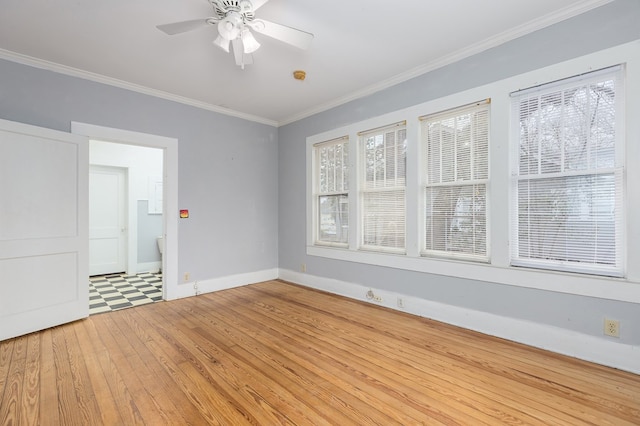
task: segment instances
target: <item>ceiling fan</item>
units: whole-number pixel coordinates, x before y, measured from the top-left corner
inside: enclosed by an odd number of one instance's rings
[[[169,35],[174,35],[198,29],[210,25],[217,25],[218,36],[212,43],[229,53],[231,44],[236,64],[244,69],[245,65],[253,63],[252,53],[258,49],[260,45],[253,35],[252,30],[301,49],[307,49],[313,38],[313,34],[290,27],[265,20],[255,18],[254,12],[269,0],[207,0],[213,7],[214,13],[211,17],[159,25],[156,28]]]

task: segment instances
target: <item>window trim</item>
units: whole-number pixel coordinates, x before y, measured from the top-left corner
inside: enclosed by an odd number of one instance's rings
[[[621,64],[625,64],[625,117],[640,117],[640,39],[598,52],[459,92],[386,114],[307,137],[307,256],[372,265],[371,268],[391,268],[421,272],[433,276],[440,275],[477,282],[485,282],[606,299],[640,303],[640,262],[627,262],[627,278],[615,278],[514,267],[509,265],[509,210],[494,207],[491,212],[491,228],[490,232],[491,264],[446,259],[421,257],[418,250],[419,220],[418,208],[422,200],[417,179],[419,168],[419,153],[415,142],[419,136],[419,116],[445,110],[486,98],[492,98],[490,125],[492,142],[490,147],[491,177],[489,205],[510,205],[509,189],[512,163],[508,151],[510,131],[509,125],[511,106],[509,94],[522,88],[534,86],[540,82],[558,80],[593,70]],[[354,141],[358,131],[407,119],[407,193],[419,194],[407,198],[407,255],[397,255],[366,252],[352,248],[334,248],[314,246],[308,219],[312,213],[310,187],[312,169],[310,150],[313,143],[348,134]],[[632,158],[640,158],[640,145],[629,142],[640,140],[640,121],[627,119],[625,125],[626,142],[624,148],[628,167]],[[627,200],[627,217],[640,216],[640,193],[636,191]],[[624,243],[626,257],[640,255],[640,238],[628,238]],[[640,181],[640,167],[634,164],[626,169],[624,179],[633,182]],[[640,223],[627,221],[625,234],[640,235]],[[357,201],[350,198],[350,215],[354,213]],[[356,231],[355,218],[350,216],[351,233]],[[349,241],[359,241],[351,235]],[[354,189],[355,181],[350,183],[350,188]],[[627,190],[627,196],[633,191]],[[351,149],[358,144],[351,144]]]
[[[491,145],[491,98],[485,99],[431,114],[427,114],[419,117],[420,125],[420,189],[425,197],[426,188],[483,185],[485,186],[485,255],[477,255],[439,250],[430,250],[426,248],[426,228],[420,235],[421,240],[420,255],[424,257],[458,260],[486,263],[491,263],[491,206],[489,202],[490,197],[491,163],[490,149]],[[458,116],[468,111],[474,111],[486,108],[488,119],[487,126],[488,138],[487,161],[487,179],[480,179],[458,180],[454,182],[427,183],[426,171],[427,167],[426,144],[424,140],[424,123],[429,121]],[[422,225],[426,226],[427,209],[424,201],[420,209]]]
[[[321,246],[344,248],[349,247],[349,235],[347,238],[347,243],[327,241],[319,240],[319,233],[320,217],[319,200],[321,196],[337,196],[344,195],[349,197],[349,189],[345,191],[335,191],[323,193],[319,192],[318,174],[315,172],[319,169],[320,159],[317,154],[319,147],[325,146],[342,144],[347,143],[347,149],[352,144],[348,136],[343,136],[319,142],[314,143],[312,148],[313,176],[312,181],[313,203],[313,236],[314,244]],[[351,152],[348,152],[347,158],[348,158],[347,170],[351,173]],[[349,188],[350,188],[350,175],[347,178]]]
[[[359,250],[366,251],[395,254],[406,254],[407,223],[407,187],[406,166],[405,169],[404,186],[400,186],[371,188],[366,189],[366,168],[364,164],[366,156],[364,147],[366,137],[381,133],[387,133],[393,131],[397,141],[398,130],[407,130],[406,121],[404,120],[396,123],[391,123],[374,128],[358,132],[357,146],[357,156],[354,161],[358,164],[356,172],[358,185],[356,189],[359,203],[358,216],[359,239],[357,243]],[[386,246],[365,244],[364,239],[364,234],[365,222],[363,218],[365,213],[364,208],[364,202],[365,194],[387,192],[392,191],[404,191],[404,227],[403,231],[404,235],[405,243],[404,247],[392,247]]]
[[[511,247],[510,264],[515,267],[523,267],[555,271],[624,278],[626,269],[625,258],[624,232],[626,221],[625,201],[627,196],[626,187],[623,177],[625,170],[625,148],[626,140],[624,128],[626,111],[624,104],[626,96],[624,66],[620,64],[537,85],[533,87],[510,93],[512,113],[511,132],[512,166],[510,235]],[[620,192],[622,211],[618,211],[614,217],[616,261],[615,265],[607,266],[576,261],[540,259],[519,256],[517,188],[520,182],[541,182],[547,179],[566,178],[599,175],[613,175],[616,187]],[[615,127],[614,167],[609,167],[568,170],[545,173],[519,173],[520,122],[515,116],[519,112],[518,100],[529,95],[536,97],[573,88],[586,82],[599,82],[606,78],[615,80],[617,84],[615,96],[616,112],[621,116],[616,116]]]

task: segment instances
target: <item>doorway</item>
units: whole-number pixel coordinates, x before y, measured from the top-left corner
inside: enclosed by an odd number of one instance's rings
[[[158,301],[162,293],[162,257],[160,241],[164,232],[162,216],[163,212],[162,191],[163,161],[164,150],[158,148],[90,139],[90,172],[89,189],[90,209],[89,213],[90,245],[90,315]]]
[[[109,143],[134,151],[141,148],[149,148],[161,154],[161,169],[151,178],[147,175],[142,179],[128,167],[129,189],[127,196],[128,211],[137,213],[128,215],[126,228],[127,238],[126,273],[130,275],[140,272],[147,272],[152,269],[162,270],[162,299],[168,300],[177,298],[177,224],[178,220],[177,191],[177,139],[81,123],[72,122],[72,133],[84,135],[90,139]],[[137,218],[143,214],[151,214],[157,210],[159,204],[163,213],[156,216],[161,224],[159,232],[153,231],[152,245],[145,243],[145,247],[139,247],[137,235],[141,231]],[[156,239],[162,236],[163,256],[156,260],[145,257],[152,250],[159,251]],[[139,203],[140,200],[148,199],[150,195],[140,196],[140,191],[147,193],[154,192],[155,203]],[[138,152],[125,155],[129,159],[140,159],[148,156]],[[131,190],[133,181],[138,181],[137,190]],[[123,164],[108,163],[112,166],[127,167]],[[164,183],[158,188],[158,178]],[[89,155],[94,155],[92,149]]]

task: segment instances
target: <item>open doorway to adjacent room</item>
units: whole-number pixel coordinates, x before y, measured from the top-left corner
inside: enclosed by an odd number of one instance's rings
[[[162,299],[162,258],[164,229],[163,212],[163,149],[97,140],[91,139],[90,144],[89,193],[89,270],[90,278],[89,300],[90,315],[154,302]]]
[[[121,239],[112,239],[109,245],[117,247],[119,257],[124,254],[125,261],[124,266],[113,255],[114,251],[94,241],[88,244],[94,246],[87,257],[96,256],[88,264],[89,276],[100,276],[103,281],[92,285],[103,285],[128,287],[128,298],[147,297],[154,301],[175,299],[177,295],[177,282],[178,164],[178,140],[174,138],[76,122],[71,122],[72,133],[88,137],[90,145],[89,152],[90,174],[96,179],[86,180],[87,190],[97,209],[103,209],[109,200],[125,199],[118,202],[124,208],[108,209],[110,213],[99,212],[98,219],[111,224],[111,234],[119,233],[125,235],[124,246]],[[108,252],[112,253],[113,263],[120,265],[100,270],[95,264],[107,264]],[[94,232],[109,233],[105,230],[87,220],[86,227]],[[106,304],[120,305],[115,298]],[[113,187],[103,192],[95,189],[102,187]],[[127,307],[123,301],[119,308]],[[134,300],[133,306],[142,302]],[[90,314],[98,312],[97,306]],[[116,221],[117,216],[125,218]]]

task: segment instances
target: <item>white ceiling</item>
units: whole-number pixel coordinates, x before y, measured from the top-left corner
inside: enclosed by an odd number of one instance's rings
[[[193,32],[169,36],[157,30],[155,25],[212,16],[212,8],[206,0],[0,0],[0,57],[120,86],[272,125],[282,125],[362,96],[607,3],[612,0],[407,0],[403,2],[374,0],[270,0],[256,12],[256,17],[297,28],[315,34],[309,50],[303,51],[259,34],[254,35],[263,46],[253,54],[254,63],[243,70],[235,64],[233,56],[210,43],[217,35],[216,27],[207,27]],[[296,68],[307,71],[306,81],[293,80],[292,73]]]

